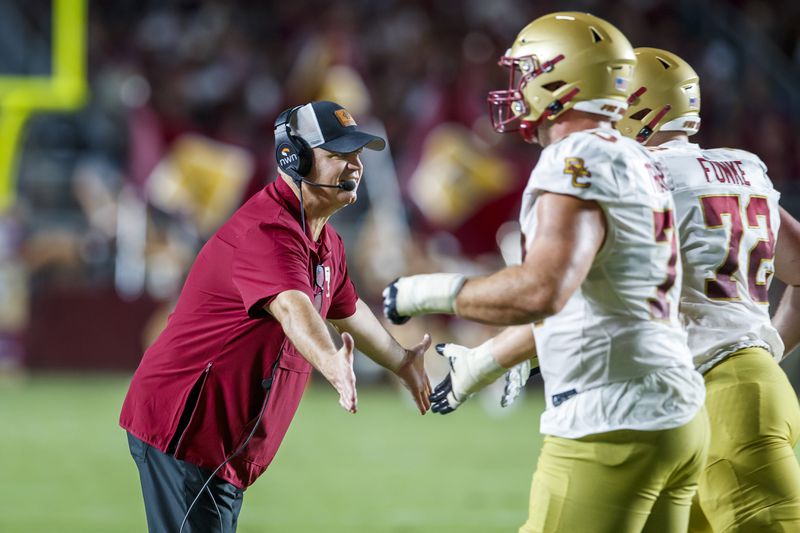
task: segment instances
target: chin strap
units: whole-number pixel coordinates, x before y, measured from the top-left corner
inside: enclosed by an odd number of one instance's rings
[[[533,144],[537,142],[537,132],[539,127],[546,119],[559,113],[564,109],[564,105],[571,101],[580,92],[580,88],[575,87],[559,99],[555,100],[549,104],[539,118],[534,121],[530,121],[522,120],[520,126],[520,134],[526,142]]]
[[[671,105],[668,104],[664,106],[654,118],[646,125],[639,131],[636,137],[637,142],[642,143],[646,142],[653,133],[655,128],[661,120],[671,109]]]

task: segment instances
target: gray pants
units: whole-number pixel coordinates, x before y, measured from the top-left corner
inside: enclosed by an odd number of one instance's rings
[[[149,533],[178,533],[188,508],[212,472],[178,459],[162,452],[128,433],[129,449],[139,471]],[[244,491],[215,476],[210,482],[192,509],[183,528],[183,533],[235,533],[237,526],[238,516],[241,509]]]

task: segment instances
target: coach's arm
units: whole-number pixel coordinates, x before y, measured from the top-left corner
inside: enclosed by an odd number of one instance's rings
[[[337,350],[324,322],[306,294],[296,290],[288,290],[278,294],[264,308],[280,323],[285,334],[302,356],[307,360],[327,379],[340,395],[339,404],[350,412],[356,413],[357,408],[357,400],[353,362],[353,339],[348,333],[342,333],[342,348]]]
[[[425,414],[430,407],[429,396],[431,392],[431,386],[424,368],[424,353],[430,346],[431,340],[429,334],[425,335],[420,343],[409,349],[403,348],[382,325],[366,303],[359,299],[356,303],[356,311],[350,317],[328,321],[340,332],[346,332],[352,335],[359,350],[376,362],[396,374],[409,391],[421,414]]]

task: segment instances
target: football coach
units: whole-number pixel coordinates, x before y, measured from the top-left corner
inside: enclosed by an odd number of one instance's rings
[[[149,532],[235,532],[244,492],[270,465],[294,415],[313,368],[317,369],[339,394],[339,402],[346,411],[356,413],[357,401],[353,360],[354,345],[379,364],[394,372],[409,390],[421,414],[429,409],[430,386],[422,361],[431,339],[427,334],[417,346],[406,350],[389,334],[357,294],[348,274],[342,239],[327,222],[332,214],[355,201],[364,170],[360,157],[362,149],[383,150],[384,139],[359,130],[351,115],[336,103],[321,100],[285,110],[275,121],[275,151],[280,177],[249,199],[208,241],[197,256],[166,327],[144,355],[134,375],[121,411],[120,424],[127,432],[130,451],[139,471]],[[341,335],[341,348],[337,349],[324,322],[329,322]]]

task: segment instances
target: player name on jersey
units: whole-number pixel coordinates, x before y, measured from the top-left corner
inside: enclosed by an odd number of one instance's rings
[[[771,324],[768,307],[768,291],[774,269],[774,248],[780,225],[779,193],[773,187],[765,165],[757,156],[745,151],[727,148],[703,149],[696,144],[679,139],[666,142],[652,151],[673,187],[676,225],[680,230],[681,254],[684,270],[680,307],[682,321],[687,334],[695,366],[704,373],[733,352],[747,346],[765,347],[779,360],[783,353],[783,345],[777,332]]]
[[[721,183],[735,184],[738,185],[751,186],[751,184],[747,179],[740,160],[730,161],[716,161],[698,157],[697,160],[703,170],[707,182],[711,183],[714,181]]]

